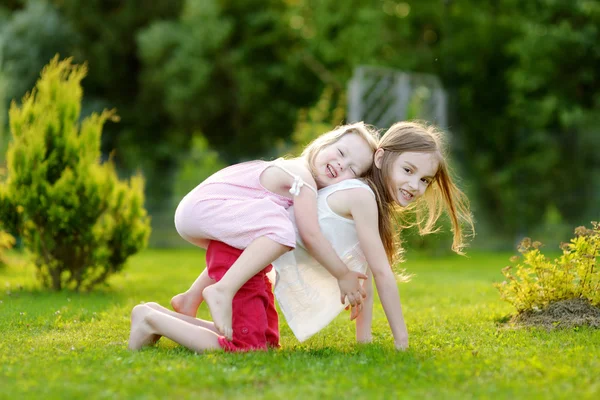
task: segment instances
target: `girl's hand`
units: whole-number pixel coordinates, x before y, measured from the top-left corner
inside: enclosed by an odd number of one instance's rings
[[[362,304],[363,298],[366,298],[366,293],[361,284],[360,283],[359,279],[367,280],[367,276],[361,273],[352,271],[348,271],[348,272],[338,279],[338,285],[340,289],[340,299],[342,304],[345,303],[345,299],[347,296],[349,304],[353,307]]]
[[[345,310],[350,310],[350,321],[352,321],[356,319],[360,314],[363,308],[363,304],[360,304],[356,306],[351,306],[349,305],[345,307]]]

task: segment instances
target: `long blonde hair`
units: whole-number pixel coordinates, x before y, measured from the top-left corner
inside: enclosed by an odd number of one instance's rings
[[[453,235],[452,250],[462,255],[465,245],[465,236],[463,225],[467,225],[474,235],[474,228],[468,198],[456,185],[450,173],[447,161],[446,146],[442,132],[433,125],[417,121],[398,122],[387,130],[380,140],[379,148],[384,150],[380,168],[374,167],[366,180],[376,194],[379,214],[379,232],[391,265],[401,257],[402,250],[400,237],[394,233],[394,220],[402,228],[417,226],[421,235],[432,233],[438,230],[435,225],[444,209],[451,219]],[[398,213],[400,207],[396,203],[391,191],[391,181],[392,167],[398,156],[405,152],[436,153],[439,163],[438,171],[422,197]],[[414,211],[415,218],[414,222],[409,222],[406,211]],[[401,218],[399,222],[397,216]]]
[[[319,136],[307,145],[300,156],[305,157],[314,175],[318,174],[314,170],[314,161],[319,152],[324,148],[340,140],[344,135],[353,133],[358,135],[366,141],[373,153],[378,149],[378,133],[374,128],[361,122],[344,125],[339,126],[332,130]],[[370,169],[363,174],[364,176],[370,173]]]

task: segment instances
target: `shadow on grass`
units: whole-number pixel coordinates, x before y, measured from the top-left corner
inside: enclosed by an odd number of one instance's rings
[[[417,350],[397,351],[388,345],[374,344],[342,344],[338,347],[330,346],[314,348],[299,344],[293,346],[265,351],[236,352],[210,351],[202,354],[198,354],[169,340],[162,338],[157,344],[143,348],[138,351],[129,353],[133,356],[139,354],[143,357],[160,355],[167,358],[180,357],[197,357],[215,359],[224,362],[238,362],[242,360],[246,363],[252,359],[259,361],[271,359],[286,360],[292,360],[296,363],[312,363],[319,362],[336,364],[341,363],[355,364],[359,366],[367,362],[385,363],[392,360],[415,365],[423,362],[430,358],[426,353],[420,354]]]
[[[5,290],[4,294],[0,299],[8,302],[12,300],[28,303],[35,301],[40,305],[68,302],[75,304],[87,304],[91,306],[101,307],[103,305],[113,305],[117,302],[123,302],[128,296],[121,292],[108,287],[99,289],[89,292],[78,292],[70,290],[54,291],[48,289],[38,288],[14,288],[10,287]]]
[[[80,292],[69,289],[65,289],[58,291],[42,287],[40,283],[36,278],[36,269],[24,260],[24,255],[14,257],[10,265],[0,269],[0,281],[3,285],[0,295],[0,300],[5,305],[4,310],[20,307],[46,309],[67,304],[81,306],[100,311],[117,304],[126,302],[128,296],[119,283],[113,283],[113,276],[109,277],[109,281],[93,288],[93,290]],[[122,276],[116,278],[123,280]]]
[[[86,324],[105,319],[119,318],[119,309],[126,307],[127,298],[122,294],[109,289],[104,289],[88,293],[81,293],[70,291],[51,291],[40,289],[18,289],[16,290],[6,290],[0,297],[0,329],[5,329],[14,333],[26,333],[28,337],[40,335],[59,329],[70,329],[75,327],[83,328]]]

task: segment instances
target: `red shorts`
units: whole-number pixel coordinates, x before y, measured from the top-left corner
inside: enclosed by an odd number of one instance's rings
[[[225,351],[232,351],[265,350],[269,347],[279,347],[279,338],[278,315],[274,303],[274,297],[271,284],[266,274],[271,270],[273,266],[269,265],[264,269],[254,276],[241,287],[233,298],[232,309],[232,318],[233,338],[230,342],[224,337],[219,337],[219,343]],[[239,257],[243,251],[217,241],[211,241],[208,247],[206,255],[206,261],[209,278],[219,282],[231,266]]]

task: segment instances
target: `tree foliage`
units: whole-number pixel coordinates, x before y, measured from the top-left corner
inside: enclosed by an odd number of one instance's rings
[[[292,137],[293,147],[289,150],[294,156],[299,156],[307,145],[319,136],[330,131],[343,122],[345,113],[345,98],[339,93],[334,90],[332,86],[327,86],[314,106],[309,108],[300,110],[295,128]]]
[[[83,83],[86,94],[83,105],[83,113],[100,112],[103,108],[117,107],[122,122],[118,125],[107,126],[102,137],[102,149],[105,154],[113,153],[115,161],[121,168],[130,171],[142,167],[149,179],[161,182],[165,178],[159,171],[170,171],[174,165],[174,155],[183,148],[180,138],[175,135],[163,109],[155,103],[144,103],[141,94],[143,89],[140,85],[141,62],[137,53],[136,34],[155,21],[174,19],[180,14],[183,0],[155,0],[150,2],[142,0],[114,1],[95,0],[52,0],[55,5],[74,28],[79,38],[76,48],[72,53],[65,53],[73,56],[75,61],[89,65],[87,77]]]
[[[518,121],[524,132],[531,137],[531,146],[536,154],[534,177],[530,181],[530,188],[521,201],[529,201],[531,210],[538,204],[554,205],[570,220],[581,218],[587,208],[579,206],[582,198],[591,198],[594,186],[587,183],[592,181],[590,174],[599,164],[597,153],[600,143],[598,132],[600,104],[598,71],[600,71],[600,3],[580,0],[570,2],[539,0],[521,4],[522,12],[518,22],[517,36],[507,47],[508,54],[516,58],[516,64],[508,73],[510,99],[508,115]],[[561,191],[565,196],[554,196]]]
[[[213,0],[187,1],[178,20],[156,22],[138,34],[139,53],[143,68],[142,79],[144,88],[143,95],[146,103],[160,104],[173,124],[182,131],[192,129],[201,131],[213,147],[222,152],[229,162],[261,154],[270,148],[276,138],[288,137],[298,108],[307,104],[317,91],[310,85],[306,85],[308,71],[292,57],[296,43],[287,21],[281,18],[285,8],[281,1],[257,1],[234,2]]]
[[[593,181],[593,169],[598,167],[599,157],[591,151],[597,143],[598,111],[600,104],[597,100],[599,61],[598,5],[594,2],[579,0],[571,2],[548,0],[521,2],[512,0],[475,2],[467,0],[454,0],[447,3],[441,31],[440,56],[442,61],[440,73],[451,92],[451,107],[458,154],[463,170],[475,184],[475,193],[482,212],[492,222],[496,232],[510,234],[522,233],[543,222],[546,215],[553,209],[572,222],[581,219],[589,209],[582,205],[600,181]]]
[[[4,266],[7,262],[5,256],[5,251],[11,249],[15,244],[15,239],[12,235],[7,232],[3,231],[0,230],[0,267]]]
[[[315,107],[322,95],[344,98],[348,79],[357,65],[373,65],[440,76],[449,94],[449,119],[455,158],[461,172],[470,182],[479,220],[488,219],[496,232],[512,237],[544,222],[551,214],[571,224],[588,218],[600,193],[599,155],[593,150],[600,145],[599,124],[600,14],[598,2],[587,0],[442,0],[348,0],[341,8],[338,0],[159,0],[155,1],[39,0],[20,5],[19,1],[5,2],[0,33],[5,45],[2,68],[12,88],[8,98],[30,86],[38,69],[54,52],[71,55],[78,61],[88,61],[90,68],[82,114],[101,110],[109,104],[118,107],[123,123],[107,127],[103,136],[103,154],[113,153],[118,166],[128,172],[140,166],[150,182],[147,188],[151,198],[172,195],[162,182],[172,180],[196,132],[200,132],[226,163],[275,155],[274,147],[285,147],[295,140],[291,134],[306,121],[305,110]]]
[[[57,9],[47,2],[43,1],[28,1],[23,9],[15,11],[10,18],[0,28],[0,70],[5,77],[7,85],[2,101],[8,101],[12,99],[21,98],[29,88],[33,87],[43,66],[57,53],[64,54],[71,53],[77,40],[77,34],[69,22]]]
[[[12,103],[9,114],[12,139],[8,149],[6,181],[1,184],[0,220],[9,231],[18,233],[22,238],[25,246],[32,254],[43,285],[58,290],[65,288],[85,290],[105,281],[108,276],[121,270],[128,257],[145,247],[150,232],[149,219],[143,206],[143,177],[135,176],[128,182],[119,181],[112,162],[100,164],[100,141],[103,124],[108,120],[117,120],[114,111],[93,114],[80,122],[82,90],[80,83],[86,72],[86,67],[71,64],[70,60],[59,61],[56,56],[44,69],[34,90],[23,98],[22,104]]]

